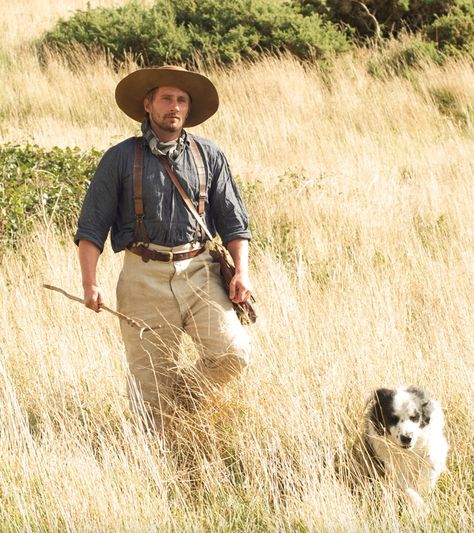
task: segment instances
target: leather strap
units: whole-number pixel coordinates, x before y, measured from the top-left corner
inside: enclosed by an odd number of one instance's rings
[[[141,138],[137,138],[135,143],[135,147],[133,169],[133,194],[135,214],[137,216],[143,216],[144,212],[143,203],[142,178],[143,172],[143,147]]]
[[[189,210],[205,233],[208,238],[212,241],[213,237],[209,231],[201,216],[196,209],[194,205],[184,190],[177,177],[173,171],[167,159],[163,157],[160,157],[160,160],[169,176],[179,193]]]
[[[149,243],[150,241],[149,236],[144,223],[144,215],[143,192],[142,186],[143,178],[143,138],[136,138],[133,167],[133,197],[135,214],[136,220],[134,232],[134,242],[140,242]]]
[[[207,197],[207,176],[203,158],[197,142],[196,142],[192,134],[188,134],[191,148],[199,179],[199,183],[198,212],[201,217],[204,215],[205,209],[205,204]],[[205,241],[205,234],[201,226],[197,223],[196,227],[194,240],[196,241],[200,240],[201,242]]]
[[[146,246],[142,245],[139,245],[128,248],[129,251],[141,257],[144,262],[148,262],[150,260],[154,261],[171,262],[179,261],[189,259],[197,256],[204,252],[205,248],[204,246],[200,248],[186,252],[181,252],[163,251],[153,250]]]
[[[199,196],[198,207],[197,212],[202,216],[205,210],[205,202],[207,198],[207,187],[206,172],[203,159],[201,153],[197,144],[193,137],[189,134],[191,149],[197,169],[198,174],[199,178]]]

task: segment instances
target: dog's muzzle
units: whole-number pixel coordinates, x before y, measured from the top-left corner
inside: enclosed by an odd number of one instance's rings
[[[410,447],[411,443],[412,445],[413,438],[412,436],[406,435],[401,435],[400,437],[400,441],[403,447]]]

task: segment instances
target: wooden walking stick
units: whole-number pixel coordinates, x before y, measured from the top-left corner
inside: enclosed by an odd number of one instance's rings
[[[110,308],[104,305],[100,308],[114,315],[127,321],[131,326],[136,327],[140,330],[140,338],[142,333],[151,329],[150,327],[145,327],[136,320]],[[48,284],[43,284],[43,287],[50,290],[58,292],[62,294],[68,298],[74,301],[84,304],[84,300],[78,297],[73,295],[58,287],[53,286]]]

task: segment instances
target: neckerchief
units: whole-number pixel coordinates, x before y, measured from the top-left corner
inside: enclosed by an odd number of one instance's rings
[[[150,124],[149,117],[147,116],[142,123],[141,130],[150,147],[151,152],[156,156],[165,156],[172,162],[176,161],[176,160],[183,151],[185,146],[184,133],[183,131],[177,141],[161,142],[154,132]]]

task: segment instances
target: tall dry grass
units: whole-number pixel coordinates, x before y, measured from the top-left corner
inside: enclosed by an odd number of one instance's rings
[[[116,320],[104,313],[97,315],[41,287],[46,281],[80,295],[80,276],[72,236],[43,222],[34,234],[25,237],[18,251],[3,251],[0,268],[1,328],[0,395],[3,407],[0,413],[0,530],[10,531],[472,531],[474,286],[473,141],[474,64],[457,59],[442,67],[426,64],[408,78],[372,77],[366,73],[371,56],[362,51],[339,61],[329,72],[282,57],[210,72],[220,91],[222,103],[219,113],[195,132],[214,138],[225,150],[246,191],[254,229],[253,274],[261,316],[252,330],[254,357],[248,373],[225,390],[217,401],[193,417],[182,416],[174,440],[165,444],[141,431],[131,420],[125,395],[126,367]],[[113,105],[113,85],[133,64],[113,73],[104,58],[81,56],[75,69],[55,55],[41,68],[29,43],[46,26],[41,22],[28,36],[22,32],[13,6],[6,6],[10,29],[4,32],[1,69],[5,83],[0,97],[2,141],[106,147],[137,130]],[[359,429],[363,404],[371,388],[412,382],[426,388],[444,404],[450,445],[449,473],[443,476],[429,503],[431,514],[421,517],[400,506],[390,487],[362,485],[356,494],[337,478],[334,467]],[[112,307],[121,258],[107,250],[101,260],[99,277]],[[41,1],[33,6],[51,22],[57,14],[80,3],[57,5]],[[25,2],[25,20],[35,20]]]

